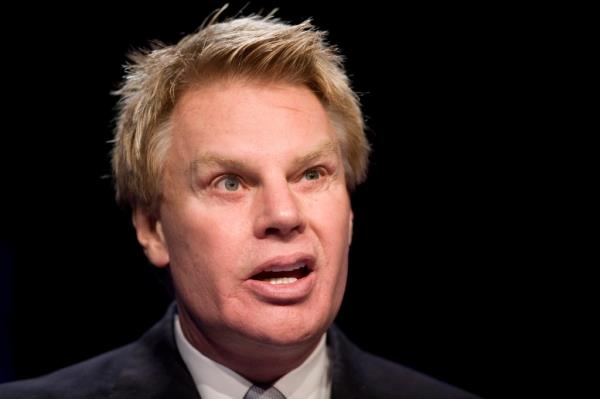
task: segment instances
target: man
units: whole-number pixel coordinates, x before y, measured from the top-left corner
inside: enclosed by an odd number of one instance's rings
[[[471,398],[469,394],[405,368],[360,351],[332,324],[342,301],[346,280],[349,248],[352,238],[352,211],[348,192],[365,179],[369,148],[358,101],[343,70],[340,57],[311,24],[288,25],[271,18],[247,17],[211,24],[175,44],[134,56],[118,94],[121,98],[113,152],[113,168],[118,201],[131,207],[138,240],[151,264],[168,270],[176,301],[164,318],[135,343],[44,377],[0,386],[0,398],[260,398]]]

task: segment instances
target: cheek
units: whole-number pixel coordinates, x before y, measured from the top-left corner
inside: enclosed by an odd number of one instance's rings
[[[337,201],[329,201],[327,207],[323,207],[319,214],[318,219],[322,236],[322,240],[329,251],[339,251],[339,257],[346,252],[350,244],[352,223],[351,220],[351,211],[348,199],[339,199],[338,197]]]
[[[173,220],[169,226],[173,226],[168,239],[171,258],[171,268],[174,274],[179,274],[183,284],[190,286],[196,285],[206,289],[211,289],[213,295],[220,290],[227,292],[228,288],[244,269],[240,270],[241,260],[245,258],[246,252],[240,231],[240,226],[228,222],[229,218],[221,218],[198,214],[185,218],[179,218],[179,221]]]
[[[315,229],[321,243],[326,259],[328,265],[329,283],[336,292],[339,285],[343,293],[347,273],[348,255],[351,231],[351,212],[349,202],[345,197],[337,197],[335,201],[328,201],[329,206],[321,208],[322,210],[317,217],[317,225]]]

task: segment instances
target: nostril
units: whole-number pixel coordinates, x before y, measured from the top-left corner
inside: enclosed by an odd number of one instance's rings
[[[274,235],[278,234],[279,230],[277,228],[271,227],[269,228],[267,228],[265,232],[267,236],[268,235]]]
[[[294,232],[300,232],[301,230],[301,226],[299,225],[295,225],[291,227],[285,226],[277,227],[269,227],[265,229],[264,234],[266,236],[286,236],[291,234]]]

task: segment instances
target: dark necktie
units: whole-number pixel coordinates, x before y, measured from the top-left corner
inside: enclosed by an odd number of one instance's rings
[[[266,389],[256,385],[253,385],[246,393],[243,399],[286,399],[284,395],[278,390],[273,386]]]

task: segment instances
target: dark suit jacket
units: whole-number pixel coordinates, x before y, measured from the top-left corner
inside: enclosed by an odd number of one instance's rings
[[[64,399],[102,398],[121,399],[200,399],[194,383],[176,347],[173,328],[173,316],[176,308],[172,305],[165,317],[154,326],[137,341],[118,349],[42,377],[0,385],[0,399],[24,398],[41,399],[59,398]],[[397,398],[458,399],[475,397],[448,385],[401,366],[361,351],[345,337],[339,329],[332,327],[328,333],[328,343],[332,357],[332,399],[370,398],[377,399]]]

